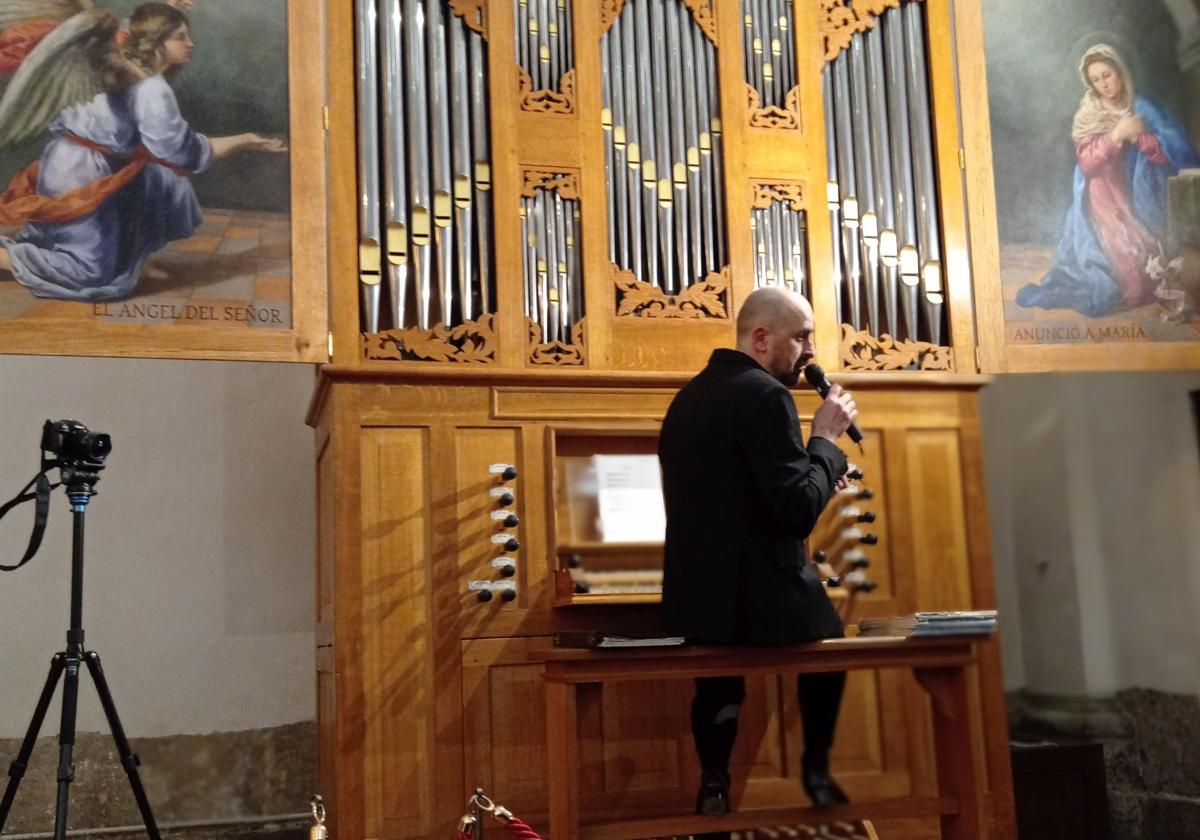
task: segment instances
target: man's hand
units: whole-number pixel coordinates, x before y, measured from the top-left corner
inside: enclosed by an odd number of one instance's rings
[[[857,410],[853,397],[838,384],[834,384],[822,404],[815,413],[812,420],[811,433],[812,437],[821,437],[835,442],[857,418]]]

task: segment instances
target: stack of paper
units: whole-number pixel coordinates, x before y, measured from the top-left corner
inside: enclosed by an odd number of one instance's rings
[[[995,631],[997,612],[993,610],[970,611],[920,612],[907,616],[860,619],[859,626],[859,636],[889,636],[922,637],[989,634]]]

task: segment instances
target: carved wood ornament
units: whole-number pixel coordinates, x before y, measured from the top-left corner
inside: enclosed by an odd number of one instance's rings
[[[496,337],[494,329],[494,315],[486,314],[476,321],[466,323],[450,329],[439,323],[429,330],[413,328],[362,335],[364,358],[374,360],[389,360],[455,362],[485,364],[495,363],[496,354]]]
[[[528,198],[536,197],[534,192],[539,189],[558,191],[560,197],[565,200],[579,200],[579,181],[577,172],[526,167],[522,169],[523,182],[521,190],[521,196]]]
[[[682,3],[691,13],[695,22],[713,45],[719,47],[717,35],[716,22],[712,7],[713,0],[676,0]],[[602,0],[600,5],[601,23],[601,34],[607,33],[611,27],[613,22],[620,14],[624,8],[625,0]]]
[[[678,294],[668,295],[658,287],[639,280],[630,272],[610,263],[610,271],[616,290],[616,313],[618,317],[627,316],[676,319],[698,319],[705,318],[724,319],[729,317],[728,297],[731,269],[727,266],[719,273],[709,273],[703,281],[693,284]]]
[[[792,87],[785,96],[785,107],[771,106],[762,107],[760,93],[753,85],[746,83],[748,124],[752,127],[775,129],[800,129],[799,85]]]
[[[806,209],[804,199],[804,182],[757,182],[753,185],[752,209],[769,209],[775,200],[786,204],[790,210],[803,213]]]
[[[558,90],[542,89],[533,91],[531,78],[526,70],[518,65],[520,107],[523,111],[539,113],[562,114],[575,114],[575,67],[560,76]]]
[[[465,25],[481,35],[484,41],[487,41],[486,22],[486,0],[448,0],[449,9],[464,21]]]
[[[586,364],[585,342],[586,338],[585,318],[572,325],[569,344],[559,341],[548,343],[541,343],[541,327],[532,320],[526,318],[529,340],[529,363],[536,365],[581,366]]]
[[[841,324],[841,353],[842,369],[846,371],[889,371],[910,369],[929,370],[953,370],[952,348],[919,341],[899,341],[886,334],[876,337],[866,331],[859,331],[849,324]]]
[[[840,52],[849,47],[853,35],[857,32],[864,32],[875,27],[880,15],[888,9],[900,7],[902,0],[820,0],[821,9],[818,24],[818,30],[824,41],[824,58],[826,62],[836,59]],[[920,0],[904,0],[904,2],[920,2]]]

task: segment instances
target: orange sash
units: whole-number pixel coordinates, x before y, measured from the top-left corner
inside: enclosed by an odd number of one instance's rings
[[[36,190],[40,162],[35,161],[14,176],[4,193],[0,195],[0,225],[11,226],[32,222],[47,223],[62,223],[79,219],[95,211],[103,202],[132,181],[150,162],[166,166],[178,174],[187,174],[181,168],[156,158],[143,146],[138,146],[124,166],[115,172],[55,197],[40,195]],[[64,138],[98,152],[112,154],[111,150],[73,135],[64,135]]]

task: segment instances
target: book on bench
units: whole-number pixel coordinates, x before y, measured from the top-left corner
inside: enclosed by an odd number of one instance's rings
[[[941,636],[992,634],[995,630],[997,612],[993,610],[957,611],[920,612],[907,616],[864,618],[858,622],[859,636],[895,636],[919,638]]]
[[[554,645],[560,647],[583,648],[621,648],[666,647],[685,645],[685,638],[676,636],[638,635],[609,633],[601,631],[569,631],[554,633]]]

